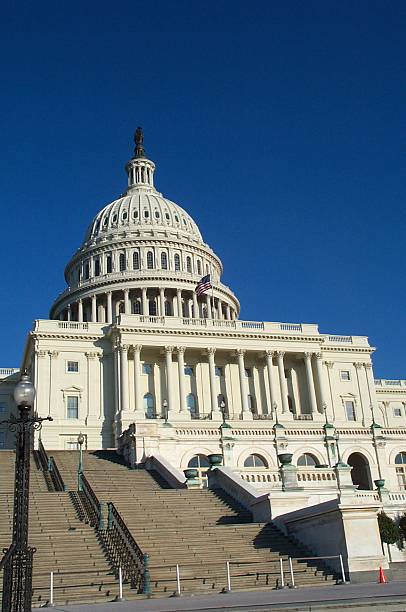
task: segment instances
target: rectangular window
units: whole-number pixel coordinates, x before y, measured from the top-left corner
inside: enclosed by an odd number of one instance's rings
[[[148,375],[152,374],[152,364],[147,363],[143,363],[142,366],[142,373]]]
[[[397,407],[393,408],[393,413],[395,417],[401,417],[402,415],[401,409],[400,407]]]
[[[355,409],[354,402],[352,401],[345,401],[346,416],[348,421],[355,421],[356,419]]]
[[[397,467],[396,470],[398,482],[399,489],[402,490],[406,490],[406,479],[405,468],[403,467]]]
[[[249,378],[252,377],[252,369],[250,368],[245,368],[245,376]]]
[[[67,372],[73,372],[77,373],[79,370],[79,365],[77,361],[67,361]]]
[[[216,366],[215,369],[215,375],[219,377],[223,376],[223,368],[218,366]]]
[[[78,419],[78,397],[76,396],[68,396],[67,399],[67,418],[70,419]]]
[[[340,373],[340,377],[342,381],[350,381],[350,372],[346,370],[341,370]]]
[[[0,449],[3,449],[5,446],[5,433],[4,431],[0,431]]]
[[[189,366],[185,366],[184,370],[184,374],[187,376],[193,376],[193,367]]]

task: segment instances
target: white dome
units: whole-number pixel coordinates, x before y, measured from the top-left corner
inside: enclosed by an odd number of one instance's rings
[[[121,233],[125,231],[155,230],[160,231],[175,230],[177,235],[199,243],[203,242],[202,237],[197,225],[187,212],[175,203],[165,198],[152,188],[147,191],[144,187],[130,189],[126,195],[110,203],[97,214],[89,227],[85,237],[85,243],[99,239],[116,232]]]

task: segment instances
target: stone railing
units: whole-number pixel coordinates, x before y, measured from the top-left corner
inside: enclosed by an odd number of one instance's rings
[[[406,380],[400,380],[380,379],[375,379],[375,385],[379,387],[401,387],[406,388]]]
[[[282,485],[281,477],[278,469],[274,469],[270,470],[254,470],[246,469],[246,470],[238,472],[241,478],[246,482],[253,484],[254,486],[266,488],[276,488],[281,489]]]
[[[369,346],[368,338],[364,336],[355,336],[333,335],[323,335],[324,344],[348,344],[365,346]]]
[[[40,331],[43,332],[73,332],[95,334],[99,334],[103,333],[103,329],[109,324],[103,323],[82,322],[70,321],[48,320],[35,320],[33,330],[36,332]]]
[[[329,485],[336,487],[336,475],[333,469],[325,468],[300,468],[299,466],[297,473],[297,478],[299,486],[315,488],[322,487]]]
[[[19,368],[0,368],[0,378],[4,378],[9,376],[20,371]]]

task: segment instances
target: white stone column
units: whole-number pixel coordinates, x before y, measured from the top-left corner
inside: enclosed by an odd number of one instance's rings
[[[212,307],[211,298],[209,294],[206,294],[207,315],[208,320],[209,319],[212,319],[213,314],[212,311]]]
[[[113,318],[112,313],[113,313],[112,302],[112,293],[113,292],[109,291],[107,293],[107,321],[108,323],[112,323],[113,322]]]
[[[319,391],[321,407],[321,412],[327,411],[327,396],[325,382],[325,373],[323,367],[322,353],[316,353],[315,358],[316,356],[316,366]]]
[[[305,366],[306,370],[307,383],[308,387],[310,404],[311,412],[313,414],[317,413],[317,403],[313,376],[311,359],[313,354],[307,351],[304,355]]]
[[[165,297],[164,288],[160,287],[162,288],[159,288],[159,294],[160,312],[160,316],[164,317],[165,315]]]
[[[275,352],[269,349],[266,353],[267,372],[268,378],[270,397],[270,408],[267,413],[272,414],[275,419],[275,415],[273,414],[275,406],[277,406],[277,393],[276,386],[273,373],[273,357]]]
[[[185,347],[177,347],[178,365],[179,391],[180,408],[180,412],[182,419],[188,420],[192,417],[188,410],[186,402],[185,381],[185,366],[184,357]]]
[[[82,299],[79,299],[78,302],[78,320],[79,322],[83,322],[83,303]]]
[[[181,318],[183,317],[182,304],[182,297],[181,290],[179,289],[177,289],[177,305],[178,317]]]
[[[277,351],[277,360],[279,379],[281,393],[282,407],[282,413],[285,419],[289,415],[290,411],[289,410],[288,391],[285,373],[284,363],[284,359],[285,351]]]
[[[142,290],[142,314],[147,316],[148,312],[147,293],[147,288],[143,287]]]
[[[143,345],[133,345],[134,372],[134,385],[135,407],[135,419],[145,419],[145,412],[143,404],[141,385],[140,372],[141,372],[140,353]]]
[[[209,369],[210,392],[211,402],[211,419],[217,421],[221,421],[222,417],[221,412],[218,405],[216,384],[215,365],[215,355],[216,349],[213,347],[209,347],[207,350]]]
[[[242,349],[238,349],[236,352],[237,356],[239,373],[240,390],[242,411],[241,416],[242,420],[252,420],[253,416],[249,408],[248,401],[248,395],[247,378],[246,376],[244,359],[245,351]]]
[[[97,322],[97,299],[96,295],[93,295],[92,298],[92,312],[91,316],[92,318],[92,322]]]
[[[131,313],[130,310],[130,304],[129,293],[129,289],[124,289],[124,313],[127,315]]]
[[[199,318],[199,309],[197,296],[194,290],[192,295],[193,305],[193,318]]]
[[[72,305],[68,304],[67,311],[67,321],[71,321],[71,306]]]
[[[372,423],[373,416],[376,420],[378,413],[378,402],[376,394],[375,384],[373,375],[372,364],[368,362],[363,364],[364,366],[370,402],[370,413],[371,411],[370,418]],[[371,414],[373,410],[374,414]]]
[[[128,368],[128,345],[120,345],[120,365],[121,397],[121,413],[129,411],[129,391]]]
[[[228,304],[226,304],[226,318],[227,320],[231,320],[231,312],[230,305]]]
[[[174,402],[173,387],[172,364],[172,355],[174,348],[173,346],[166,346],[165,349],[166,376],[167,387],[168,417],[171,418],[179,412],[175,409]]]

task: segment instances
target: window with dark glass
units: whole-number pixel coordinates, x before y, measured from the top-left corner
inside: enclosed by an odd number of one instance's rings
[[[94,264],[95,276],[99,276],[100,274],[100,261],[99,259],[95,259]]]
[[[106,259],[106,267],[107,273],[111,273],[112,271],[112,256],[110,255],[108,255]]]
[[[180,258],[179,254],[175,254],[174,259],[175,272],[180,270]]]
[[[133,269],[136,270],[140,268],[140,264],[139,253],[138,251],[134,251],[133,254]]]
[[[147,268],[149,269],[153,269],[154,267],[154,258],[153,253],[152,251],[148,251],[147,254]]]
[[[190,257],[189,256],[186,258],[186,262],[187,272],[191,273],[192,271],[192,261]]]
[[[124,252],[119,255],[119,269],[120,271],[124,271],[126,268],[126,260]]]
[[[162,252],[161,255],[161,268],[166,270],[168,267],[168,263],[167,254],[166,252]]]

